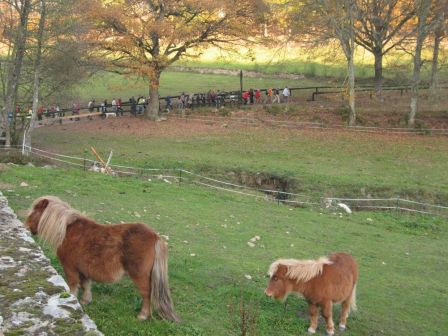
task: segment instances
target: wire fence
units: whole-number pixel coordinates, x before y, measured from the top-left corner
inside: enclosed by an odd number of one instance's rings
[[[427,135],[448,135],[448,129],[418,128],[408,128],[388,127],[390,128],[367,126],[351,126],[339,124],[330,125],[322,122],[302,122],[282,120],[273,120],[273,119],[230,117],[190,115],[178,116],[180,115],[170,115],[169,118],[181,121],[194,121],[208,123],[212,124],[217,123],[237,124],[249,127],[266,126],[276,128],[299,129],[337,130],[346,130],[358,132],[371,133],[404,134]]]
[[[167,106],[167,100],[176,99],[180,101],[181,96],[177,95],[160,97],[160,113],[172,112],[168,117],[174,119],[192,120],[212,123],[221,120],[228,123],[235,123],[248,126],[256,126],[260,125],[273,127],[295,129],[319,129],[323,130],[342,129],[359,132],[370,133],[379,133],[433,135],[448,135],[448,129],[418,128],[373,127],[361,126],[350,126],[342,124],[326,124],[322,122],[301,122],[254,118],[245,118],[210,116],[190,115],[186,115],[182,112],[185,108],[184,104],[172,103],[171,107]],[[64,108],[59,111],[48,111],[43,115],[47,116],[39,122],[43,125],[46,124],[61,123],[68,120],[79,120],[79,118],[86,117],[92,119],[98,115],[105,117],[107,111],[111,114],[115,113],[118,115],[132,111],[132,105],[136,110],[140,105],[144,111],[147,101],[143,105],[137,102],[122,101],[119,107],[108,104],[101,105],[95,104],[91,106],[78,106],[76,115],[73,108]],[[241,91],[220,91],[213,100],[207,93],[195,93],[192,98],[190,108],[205,106],[221,107],[225,105],[238,105],[242,104],[240,97]],[[305,87],[292,87],[289,91],[298,93],[301,92],[312,93],[311,100],[315,100],[318,95],[344,93],[345,89],[340,86],[309,86]],[[383,91],[400,91],[402,94],[410,89],[410,85],[399,85],[397,86],[383,86]],[[356,87],[356,91],[364,92],[369,91],[374,91],[375,87],[371,85],[361,85]],[[439,89],[446,90],[448,87],[448,83],[440,83]],[[420,89],[425,90],[429,88],[428,85],[422,85]],[[264,88],[259,91],[266,93],[268,89]],[[74,115],[64,115],[70,112]],[[20,114],[25,117],[28,114]],[[178,108],[179,104],[184,107]],[[137,116],[137,111],[133,113]]]
[[[284,191],[252,187],[201,175],[181,168],[146,168],[109,164],[114,176],[131,176],[144,179],[155,178],[171,184],[189,183],[212,189],[264,200],[292,206],[330,208],[328,209],[344,208],[343,204],[353,210],[388,211],[414,213],[444,217],[448,218],[448,206],[420,202],[399,197],[387,198],[354,198],[320,197]],[[23,154],[23,149],[34,157],[54,162],[59,166],[80,168],[86,171],[92,170],[99,165],[97,161],[90,159],[56,153],[33,147],[25,146],[21,148],[17,146],[11,147],[0,146],[0,149]]]

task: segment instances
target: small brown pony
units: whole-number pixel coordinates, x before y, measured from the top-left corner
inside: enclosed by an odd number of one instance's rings
[[[278,300],[285,300],[290,293],[299,293],[303,295],[308,302],[311,321],[311,325],[308,329],[308,333],[315,333],[318,322],[318,306],[321,306],[322,314],[326,321],[326,330],[329,335],[334,335],[334,326],[332,316],[332,304],[342,302],[342,308],[339,327],[341,331],[345,330],[347,318],[351,308],[356,311],[356,285],[358,277],[358,267],[354,258],[348,254],[342,253],[335,253],[326,257],[322,257],[317,260],[307,260],[281,259],[276,261],[270,265],[268,273],[270,277],[269,283],[265,293],[268,296]]]
[[[65,202],[54,196],[46,196],[35,199],[25,223],[32,233],[39,236],[56,250],[58,258],[62,264],[71,293],[76,296],[79,284],[83,291],[81,303],[86,304],[92,301],[91,286],[91,280],[106,283],[116,282],[127,272],[142,295],[143,301],[138,318],[143,321],[152,315],[152,307],[157,311],[161,318],[177,322],[180,321],[173,308],[168,281],[167,252],[166,243],[151,229],[146,224],[132,223],[112,225],[102,225],[84,216]]]

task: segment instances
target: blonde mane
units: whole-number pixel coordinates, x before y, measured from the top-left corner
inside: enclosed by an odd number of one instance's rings
[[[286,276],[299,282],[301,281],[306,282],[317,276],[321,274],[323,270],[323,266],[333,264],[327,257],[321,257],[316,260],[307,260],[285,259],[280,259],[276,261],[270,265],[268,273],[271,278],[277,271],[280,264],[287,267]]]
[[[32,212],[36,204],[45,199],[49,201],[47,206],[41,216],[38,225],[38,234],[44,242],[56,249],[62,244],[66,234],[66,227],[73,222],[82,215],[76,210],[72,208],[69,204],[54,196],[43,196],[34,201],[31,207]]]

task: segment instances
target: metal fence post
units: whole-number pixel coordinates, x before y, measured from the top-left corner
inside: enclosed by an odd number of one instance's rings
[[[243,72],[241,69],[239,75],[240,83],[240,87],[239,100],[240,104],[242,104],[242,100],[243,88]]]

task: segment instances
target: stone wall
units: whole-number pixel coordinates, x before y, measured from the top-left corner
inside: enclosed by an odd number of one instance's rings
[[[97,329],[96,325],[84,312],[77,299],[68,293],[68,286],[64,280],[51,265],[49,259],[45,257],[42,250],[34,241],[29,232],[17,218],[13,211],[8,206],[7,200],[0,191],[0,336],[19,335],[102,335]]]

